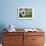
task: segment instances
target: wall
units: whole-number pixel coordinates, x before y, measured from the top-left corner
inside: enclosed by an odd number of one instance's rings
[[[12,24],[17,28],[25,28],[34,27],[38,27],[39,25],[44,28],[46,28],[46,20],[45,22],[46,18],[46,4],[45,6],[46,2],[45,0],[44,1],[42,0],[1,0],[1,11],[0,20],[0,24],[4,24],[6,26],[10,24]],[[35,18],[31,20],[19,20],[17,17],[17,8],[20,7],[33,7],[34,9],[34,14]]]

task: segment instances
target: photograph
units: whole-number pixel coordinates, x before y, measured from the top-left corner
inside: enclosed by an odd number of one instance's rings
[[[30,7],[19,7],[18,10],[18,19],[33,19],[34,15],[34,8]]]

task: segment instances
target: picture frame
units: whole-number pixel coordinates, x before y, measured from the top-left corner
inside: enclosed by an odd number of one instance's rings
[[[34,19],[34,8],[30,7],[18,7],[18,12],[17,10],[18,18],[19,19]]]

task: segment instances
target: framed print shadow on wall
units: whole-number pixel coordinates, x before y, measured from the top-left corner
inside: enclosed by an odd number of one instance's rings
[[[18,10],[18,14],[17,12],[18,16],[18,19],[33,19],[34,17],[34,8],[30,7],[19,7]]]

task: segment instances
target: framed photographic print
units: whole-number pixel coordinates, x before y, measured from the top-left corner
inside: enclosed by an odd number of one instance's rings
[[[17,12],[18,16],[18,19],[33,19],[34,17],[34,8],[30,7],[19,7],[18,10],[18,14]]]

